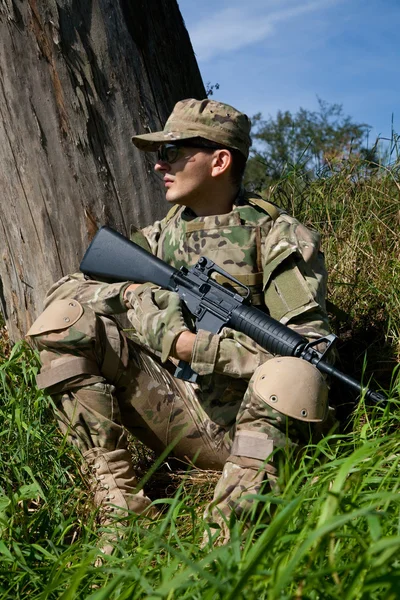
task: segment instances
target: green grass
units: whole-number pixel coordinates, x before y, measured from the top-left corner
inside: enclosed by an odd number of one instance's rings
[[[321,230],[331,277],[328,295],[339,310],[331,322],[341,337],[342,370],[354,375],[374,372],[378,382],[388,391],[390,401],[386,407],[366,405],[361,401],[344,429],[307,448],[298,464],[288,462],[281,471],[281,496],[259,495],[258,499],[259,515],[248,530],[242,533],[240,523],[231,522],[232,540],[227,546],[200,548],[206,526],[202,519],[203,506],[210,498],[217,475],[193,471],[176,473],[161,469],[153,477],[153,495],[164,510],[159,521],[147,522],[131,514],[125,534],[112,557],[104,557],[102,567],[95,567],[99,531],[86,486],[79,472],[79,458],[55,429],[50,398],[37,389],[33,380],[38,369],[38,357],[23,343],[10,350],[5,335],[0,338],[0,599],[153,599],[235,600],[239,598],[263,600],[285,599],[398,600],[400,585],[400,438],[399,395],[400,251],[397,221],[400,207],[397,181],[392,171],[381,172],[368,182],[355,175],[354,166],[345,166],[340,173],[307,184],[293,172],[268,193],[272,199],[286,205],[304,221],[313,223]],[[274,513],[267,526],[266,513]]]
[[[335,434],[308,448],[297,467],[287,464],[282,475],[283,493],[278,497],[260,495],[258,500],[262,515],[242,537],[237,524],[232,523],[232,542],[225,547],[199,549],[205,526],[201,519],[202,507],[207,498],[199,499],[199,482],[191,483],[191,473],[180,476],[181,484],[173,498],[161,500],[164,511],[162,519],[145,524],[132,514],[125,539],[120,542],[115,556],[105,558],[101,569],[93,566],[98,553],[93,511],[88,508],[85,487],[80,477],[74,452],[64,445],[55,428],[50,409],[50,399],[37,390],[33,382],[38,365],[35,355],[25,346],[17,345],[9,358],[3,357],[0,373],[2,392],[0,418],[2,422],[0,520],[0,598],[64,599],[87,598],[195,598],[226,599],[323,598],[368,599],[397,598],[400,581],[400,516],[399,469],[400,455],[399,416],[394,407],[367,409],[362,402],[353,418],[352,431],[347,434]],[[276,507],[272,520],[267,527],[262,516],[271,504]],[[392,395],[398,396],[398,381]]]

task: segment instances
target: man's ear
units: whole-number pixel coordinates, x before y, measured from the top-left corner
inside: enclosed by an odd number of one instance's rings
[[[217,177],[227,172],[232,164],[232,155],[230,151],[226,149],[215,150],[212,160],[212,170],[211,174],[213,177]]]

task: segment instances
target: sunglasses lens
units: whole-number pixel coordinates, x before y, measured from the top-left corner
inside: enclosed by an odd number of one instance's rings
[[[159,150],[157,154],[159,160],[164,162],[173,163],[177,159],[179,152],[179,147],[173,144],[164,144]]]
[[[178,160],[180,152],[183,147],[192,148],[198,148],[201,150],[209,149],[207,150],[214,150],[218,147],[211,145],[207,144],[190,143],[190,141],[186,141],[183,145],[171,144],[163,144],[157,152],[157,158],[159,161],[166,162],[171,164]]]

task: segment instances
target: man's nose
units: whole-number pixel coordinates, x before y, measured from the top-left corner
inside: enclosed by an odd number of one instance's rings
[[[157,172],[168,172],[170,169],[170,163],[167,162],[162,160],[158,159],[156,163],[155,162],[154,170]]]

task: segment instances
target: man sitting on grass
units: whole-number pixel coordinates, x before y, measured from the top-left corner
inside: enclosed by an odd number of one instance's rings
[[[274,358],[245,335],[226,327],[217,335],[201,329],[195,334],[183,317],[178,296],[149,284],[138,285],[133,282],[110,284],[87,280],[80,273],[66,276],[52,286],[46,297],[45,310],[28,333],[41,349],[42,370],[37,383],[54,397],[60,428],[83,455],[85,472],[95,481],[94,501],[109,516],[127,512],[148,513],[151,502],[138,485],[127,444],[127,431],[159,453],[172,443],[172,454],[203,469],[222,470],[211,504],[206,508],[205,517],[221,541],[229,538],[229,517],[248,515],[253,505],[251,495],[276,486],[279,461],[288,459],[288,449],[309,441],[310,430],[327,416],[326,384],[317,370],[301,359],[280,359],[279,368]],[[206,256],[252,290],[252,303],[312,341],[329,333],[325,307],[326,273],[318,235],[274,205],[244,191],[241,184],[251,142],[249,118],[232,107],[216,101],[187,99],[177,103],[162,132],[133,136],[133,143],[144,152],[158,152],[155,169],[162,179],[168,204],[174,205],[165,218],[133,234],[133,239],[148,247],[151,252],[176,268],[195,265],[200,256]],[[196,384],[174,378],[176,360],[186,360],[199,376]],[[126,311],[134,329],[129,334],[121,329],[113,317]],[[263,384],[255,389],[254,380],[263,368]],[[280,413],[272,406],[278,393]]]

